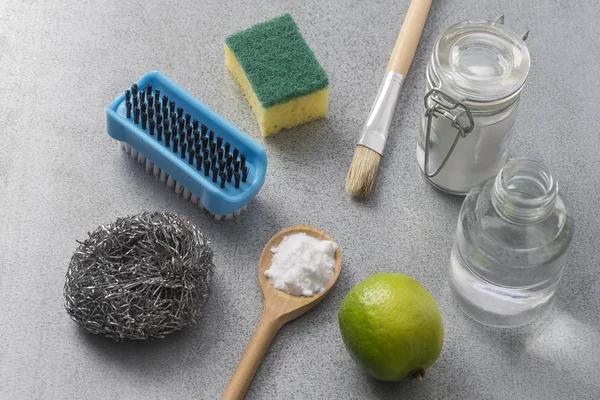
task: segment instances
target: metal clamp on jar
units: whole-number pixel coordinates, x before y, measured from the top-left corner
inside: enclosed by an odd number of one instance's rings
[[[512,129],[515,121],[521,93],[530,70],[530,56],[525,41],[528,31],[521,37],[508,30],[503,24],[505,17],[501,16],[495,21],[467,21],[459,23],[446,30],[436,42],[427,69],[427,92],[424,98],[424,113],[421,132],[417,147],[417,160],[428,181],[441,190],[456,194],[465,194],[480,181],[496,175],[505,163]]]

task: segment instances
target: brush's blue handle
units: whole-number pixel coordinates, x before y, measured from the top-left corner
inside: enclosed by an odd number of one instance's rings
[[[231,142],[231,149],[236,148],[247,157],[246,165],[249,167],[248,180],[237,189],[228,183],[224,189],[219,187],[219,182],[215,183],[201,171],[197,171],[194,166],[165,146],[164,141],[158,141],[156,135],[150,136],[147,130],[142,130],[140,125],[134,123],[132,119],[126,117],[125,96],[124,92],[106,108],[107,131],[111,137],[127,143],[198,197],[208,211],[218,215],[226,215],[240,209],[256,196],[264,183],[267,165],[266,151],[259,144],[176,84],[165,75],[158,71],[153,71],[144,75],[137,83],[140,88],[145,88],[148,83],[155,89],[160,89],[161,95],[167,95],[169,99],[175,101],[177,107],[181,107],[194,118],[215,132],[215,136],[223,136],[223,142]]]

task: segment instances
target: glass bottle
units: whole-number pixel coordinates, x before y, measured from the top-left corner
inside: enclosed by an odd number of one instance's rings
[[[496,177],[484,181],[474,187],[465,198],[460,212],[455,242],[451,253],[450,274],[451,289],[462,310],[472,318],[486,325],[509,327],[523,325],[538,317],[547,307],[558,286],[573,235],[573,218],[569,205],[558,188],[558,184],[544,164],[531,158],[517,158],[509,160]]]
[[[476,184],[483,180],[496,175],[505,162],[512,129],[516,119],[521,93],[527,79],[530,67],[530,55],[524,41],[527,34],[520,37],[504,26],[502,17],[495,21],[467,21],[456,24],[445,31],[436,42],[426,72],[427,88],[424,103],[421,131],[417,146],[417,158],[419,166],[429,182],[441,190],[456,194],[465,194]]]

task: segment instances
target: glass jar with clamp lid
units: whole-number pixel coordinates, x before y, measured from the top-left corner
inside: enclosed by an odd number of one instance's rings
[[[441,190],[456,194],[465,194],[475,185],[481,181],[497,174],[506,161],[507,149],[515,119],[521,92],[527,79],[530,67],[530,55],[525,43],[528,31],[522,37],[515,34],[503,25],[504,16],[500,16],[496,21],[467,21],[459,23],[446,30],[436,42],[426,72],[427,90],[424,100],[424,112],[420,137],[417,146],[417,159],[420,167],[429,182]]]

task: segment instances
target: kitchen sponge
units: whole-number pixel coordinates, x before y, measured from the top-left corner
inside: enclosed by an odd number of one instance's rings
[[[228,69],[242,90],[258,121],[261,132],[265,136],[323,117],[327,114],[329,93],[327,75],[302,37],[295,22],[290,14],[286,14],[253,26],[243,31],[231,35],[225,39],[225,62]]]

